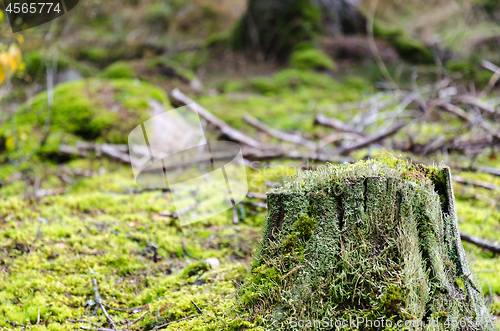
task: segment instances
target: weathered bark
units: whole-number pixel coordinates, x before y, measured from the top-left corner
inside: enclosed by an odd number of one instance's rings
[[[364,320],[353,329],[366,330],[383,330],[372,322],[378,319],[394,325],[401,323],[440,323],[434,330],[494,330],[489,311],[473,278],[460,240],[450,170],[446,167],[427,167],[408,164],[400,160],[391,160],[384,162],[370,160],[352,165],[328,166],[322,169],[300,173],[283,187],[268,194],[267,201],[269,212],[261,248],[252,267],[252,275],[247,279],[240,292],[240,301],[244,309],[255,317],[259,315],[264,317],[263,324],[274,329],[292,329],[291,321],[304,320]],[[413,324],[411,330],[423,330]]]

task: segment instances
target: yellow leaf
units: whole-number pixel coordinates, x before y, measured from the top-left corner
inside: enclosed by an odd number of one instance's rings
[[[10,64],[12,72],[15,72],[19,66],[19,65],[21,62],[22,58],[21,51],[17,45],[13,44],[11,44],[9,48],[10,62]]]
[[[4,20],[3,19],[3,12],[4,11],[0,10],[0,21]]]
[[[13,136],[9,136],[8,138],[7,136],[6,142],[5,144],[7,149],[10,150],[14,149],[15,147],[14,141],[14,137]]]
[[[10,61],[10,57],[8,53],[5,51],[4,51],[0,53],[0,66],[2,66],[4,70],[5,71],[9,65]]]
[[[24,38],[21,34],[17,34],[16,37],[16,38],[21,46],[22,45],[24,44]]]
[[[0,85],[4,83],[3,82],[5,81],[5,73],[2,65],[0,63]]]

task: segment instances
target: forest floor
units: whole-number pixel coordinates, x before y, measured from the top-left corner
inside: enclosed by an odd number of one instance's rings
[[[319,71],[295,66],[258,61],[227,50],[216,43],[226,26],[210,26],[225,16],[232,23],[242,10],[234,12],[228,6],[188,11],[184,20],[173,21],[174,37],[151,41],[156,48],[130,42],[125,51],[112,48],[117,38],[124,42],[131,33],[113,34],[114,24],[123,24],[131,14],[131,5],[122,7],[119,23],[112,19],[113,8],[100,8],[87,28],[78,29],[79,15],[70,31],[77,31],[60,52],[57,67],[60,75],[76,70],[82,79],[56,84],[51,132],[41,148],[36,147],[44,133],[44,122],[49,113],[46,103],[47,94],[39,84],[17,83],[4,109],[20,108],[13,122],[7,111],[0,116],[0,329],[47,330],[114,329],[149,330],[160,328],[175,330],[220,330],[261,329],[235,313],[237,289],[245,279],[261,236],[261,228],[266,220],[266,210],[259,206],[260,199],[249,199],[238,207],[238,223],[234,224],[232,210],[182,228],[176,216],[171,194],[163,191],[144,191],[135,183],[131,166],[100,154],[64,155],[58,150],[61,144],[74,145],[80,142],[126,144],[129,131],[151,116],[151,99],[160,102],[166,110],[173,109],[175,102],[168,95],[175,86],[227,123],[266,144],[282,144],[278,140],[263,133],[242,119],[248,113],[271,127],[317,141],[327,137],[334,130],[314,124],[315,115],[320,114],[360,126],[369,134],[376,134],[393,114],[403,111],[411,115],[413,110],[400,109],[400,103],[394,103],[374,113],[373,109],[394,99],[397,94],[378,83],[383,79],[375,63],[338,60],[336,70]],[[444,152],[438,149],[430,153],[396,147],[398,142],[411,142],[417,147],[455,137],[464,123],[449,114],[433,113],[426,120],[416,121],[392,137],[393,144],[382,143],[357,149],[339,161],[349,161],[372,157],[396,157],[429,164],[443,162],[452,166],[460,231],[494,242],[500,241],[500,176],[478,171],[482,167],[500,169],[500,155],[495,147],[477,150]],[[464,247],[475,275],[496,316],[500,316],[500,256],[465,242]],[[274,183],[281,183],[305,166],[300,160],[279,159],[254,162],[247,168],[249,191],[263,194]],[[434,66],[414,66],[401,61],[389,66],[390,73],[399,73],[398,85],[413,91],[436,81]],[[46,54],[33,47],[24,56],[31,79],[42,84],[47,77],[36,73],[45,71]],[[198,34],[191,23],[201,19],[214,34],[214,44],[206,45],[207,36]],[[138,11],[145,19],[155,21],[155,9]],[[498,90],[493,89],[487,96],[488,100],[498,100]],[[463,140],[475,138],[469,132]]]

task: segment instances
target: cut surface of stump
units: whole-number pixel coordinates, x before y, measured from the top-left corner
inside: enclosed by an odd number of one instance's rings
[[[423,325],[434,326],[433,330],[495,330],[490,313],[471,273],[459,236],[450,169],[443,166],[428,167],[411,164],[402,160],[389,159],[363,161],[353,164],[329,165],[316,171],[301,172],[292,178],[281,188],[267,194],[268,214],[260,249],[253,263],[251,273],[240,290],[239,301],[243,309],[265,326],[274,329],[291,329],[295,328],[314,329],[341,325],[356,330],[402,330],[401,326],[407,326],[409,330],[424,330]]]

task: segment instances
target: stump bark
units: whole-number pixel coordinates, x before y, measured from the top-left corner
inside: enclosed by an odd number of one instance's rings
[[[491,316],[469,267],[459,236],[450,169],[446,167],[427,167],[393,159],[382,161],[362,161],[352,165],[329,165],[316,171],[306,171],[298,174],[282,187],[267,194],[268,216],[259,253],[254,260],[251,273],[240,290],[239,301],[244,310],[267,328],[285,330],[297,327],[305,329],[325,329],[378,330],[401,330],[404,325],[410,330],[424,330],[424,326],[433,326],[432,330],[494,330]]]

